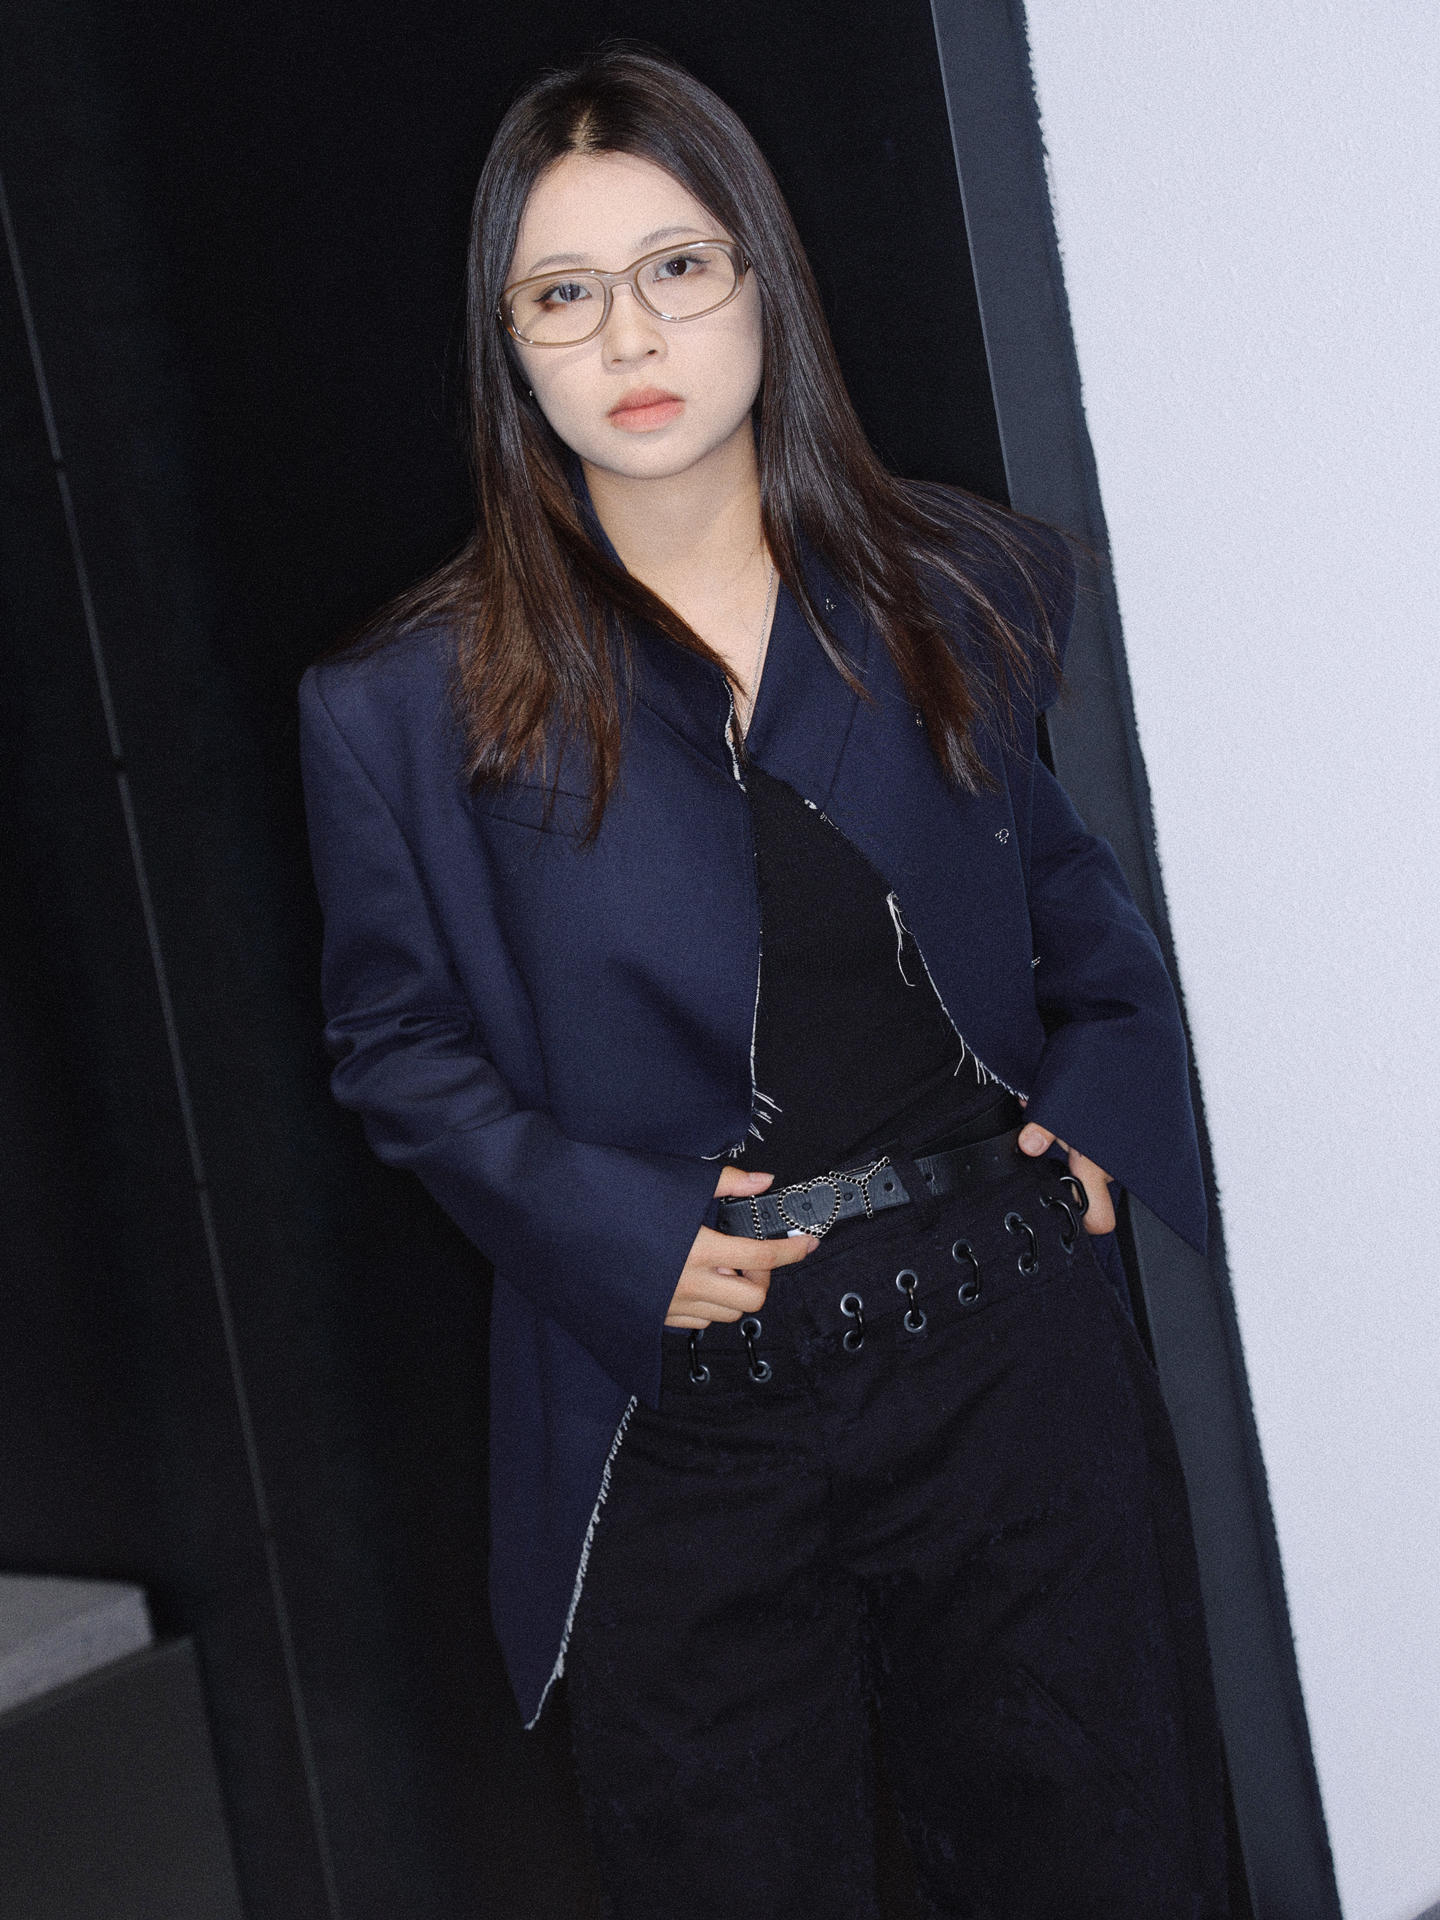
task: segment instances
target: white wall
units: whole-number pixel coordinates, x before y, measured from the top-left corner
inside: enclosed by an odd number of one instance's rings
[[[1165,880],[1214,1142],[1237,1303],[1274,1507],[1315,1751],[1347,1920],[1408,1920],[1440,1896],[1440,982],[1440,767],[1436,723],[1440,645],[1440,8],[1430,0],[1028,0],[1030,36],[1090,430],[1095,445]]]

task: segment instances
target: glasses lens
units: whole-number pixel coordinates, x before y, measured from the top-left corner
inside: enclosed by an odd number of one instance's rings
[[[724,304],[736,291],[738,275],[730,254],[721,247],[701,243],[684,247],[646,262],[637,275],[641,296],[650,309],[665,319],[681,320],[697,316]],[[510,299],[510,322],[518,337],[535,345],[562,345],[586,340],[599,328],[605,301],[604,281],[585,271],[568,271],[551,280],[537,279],[518,288]]]
[[[537,280],[518,289],[511,302],[510,315],[514,331],[526,342],[537,344],[563,344],[583,339],[598,327],[604,307],[604,284],[588,274],[571,272],[550,281]]]
[[[649,261],[637,276],[644,300],[665,318],[682,319],[698,316],[724,303],[735,292],[737,273],[729,253],[717,246],[692,245]]]

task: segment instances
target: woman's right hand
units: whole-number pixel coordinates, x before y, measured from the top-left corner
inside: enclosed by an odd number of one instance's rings
[[[803,1259],[820,1244],[811,1234],[755,1242],[704,1227],[698,1232],[673,1297],[665,1325],[685,1329],[703,1328],[716,1321],[733,1323],[746,1314],[758,1313],[765,1303],[773,1270]],[[774,1176],[762,1173],[744,1173],[729,1165],[722,1170],[716,1189],[716,1198],[752,1197],[766,1190]],[[734,1264],[743,1247],[745,1267]]]

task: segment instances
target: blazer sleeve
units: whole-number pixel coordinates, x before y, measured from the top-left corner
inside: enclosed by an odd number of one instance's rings
[[[1048,1036],[1029,1097],[1028,1115],[1107,1170],[1201,1252],[1206,1242],[1207,1210],[1188,1076],[1188,1051],[1178,1004],[1156,937],[1134,902],[1109,844],[1089,832],[1062,787],[1037,758],[1032,768],[1029,884],[1037,1002]]]
[[[325,921],[322,984],[335,1098],[361,1116],[369,1142],[384,1163],[413,1171],[510,1284],[584,1346],[623,1390],[654,1404],[658,1399],[663,1320],[685,1261],[712,1197],[716,1169],[703,1161],[581,1143],[565,1137],[547,1113],[520,1105],[481,1043],[474,1012],[460,987],[416,859],[401,823],[334,720],[313,669],[300,689],[302,763],[313,864]]]

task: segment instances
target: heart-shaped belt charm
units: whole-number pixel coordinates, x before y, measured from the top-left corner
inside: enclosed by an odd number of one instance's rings
[[[842,1203],[841,1185],[832,1178],[821,1176],[806,1183],[786,1187],[774,1196],[782,1220],[792,1229],[821,1236],[833,1225],[839,1214]],[[828,1196],[828,1203],[816,1203],[817,1192]],[[795,1215],[789,1210],[793,1204]]]

